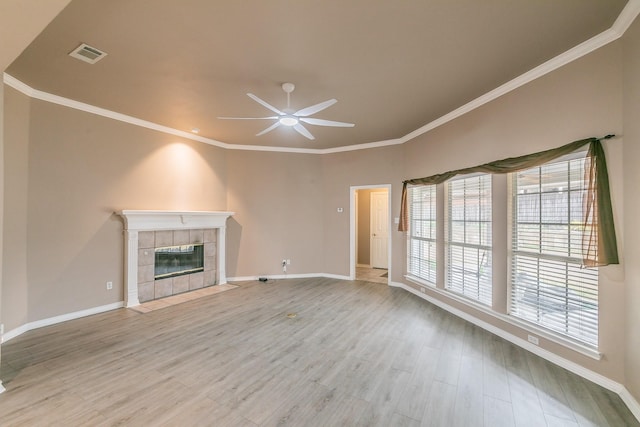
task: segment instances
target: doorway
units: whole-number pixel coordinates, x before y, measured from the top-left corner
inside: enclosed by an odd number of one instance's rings
[[[369,186],[357,186],[351,187],[351,270],[350,279],[355,280],[363,280],[381,283],[389,283],[390,277],[389,273],[391,254],[391,237],[390,233],[391,227],[390,216],[390,185],[371,185]]]

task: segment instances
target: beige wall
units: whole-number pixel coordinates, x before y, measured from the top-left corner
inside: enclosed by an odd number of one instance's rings
[[[350,274],[350,212],[350,186],[381,185],[392,184],[392,188],[389,194],[389,201],[392,207],[393,216],[398,216],[401,189],[402,165],[404,161],[403,146],[390,146],[382,148],[324,155],[322,156],[324,185],[324,253],[325,259],[324,272],[332,274],[346,276]],[[400,259],[405,239],[400,233],[395,232],[391,234],[393,254],[391,276],[393,280],[399,280],[403,269]],[[339,207],[344,209],[342,213],[336,212]]]
[[[4,326],[2,323],[3,319],[2,301],[3,285],[2,279],[4,272],[2,260],[3,256],[4,226],[3,228],[4,218],[4,195],[5,171],[4,164],[5,160],[4,153],[4,109],[5,89],[3,83],[0,87],[0,323],[4,330]],[[4,390],[2,383],[2,379],[0,376],[0,393]],[[1,345],[0,347],[0,363],[1,361]]]
[[[640,224],[638,220],[640,216],[640,192],[638,188],[640,181],[640,46],[640,21],[636,21],[624,36],[624,180],[625,184],[624,195],[625,238],[624,243],[625,273],[626,330],[624,336],[626,347],[626,386],[640,403]]]
[[[287,274],[314,273],[323,273],[323,187],[320,157],[316,155],[243,151],[229,151],[227,155],[228,191],[228,209],[237,213],[228,223],[227,248],[227,277],[239,277],[283,274],[281,263],[283,259],[290,259],[291,263],[287,268]]]
[[[30,99],[7,87],[5,91],[5,101],[8,105],[5,120],[12,125],[6,127],[5,144],[4,148],[6,161],[4,167],[6,176],[4,192],[4,202],[7,207],[4,217],[3,226],[4,231],[3,242],[3,258],[2,291],[3,295],[1,312],[3,321],[7,330],[15,328],[28,322],[28,287],[23,285],[27,283],[27,239],[27,225],[28,169]]]
[[[0,47],[0,71],[4,71],[27,46],[71,0],[0,0],[0,39],[2,43]],[[0,84],[0,241],[3,241],[4,205],[5,205],[3,192],[6,172],[3,167],[5,162],[4,151],[4,85]],[[0,324],[4,318],[2,308],[2,289],[3,265],[0,261]],[[2,245],[0,245],[0,260],[3,258],[2,253]],[[0,377],[0,391],[2,382]]]
[[[3,289],[5,293],[3,318],[8,330],[25,323],[85,309],[123,301],[123,222],[113,211],[124,209],[226,210],[226,154],[224,150],[37,100],[30,100],[8,88],[7,116],[19,119],[5,122],[9,149],[6,154],[7,180],[6,224],[11,230],[4,242],[5,262],[11,262],[11,268],[5,272]],[[106,281],[113,281],[114,290],[106,291]]]
[[[5,121],[7,152],[5,156],[7,202],[4,225],[13,227],[4,242],[5,260],[13,265],[4,275],[1,319],[10,329],[25,323],[122,300],[122,223],[112,212],[119,209],[235,210],[236,214],[228,224],[227,275],[234,277],[282,274],[281,259],[290,258],[289,274],[349,274],[350,186],[392,184],[390,199],[393,217],[398,217],[402,180],[551,148],[580,138],[611,133],[624,134],[625,138],[606,142],[615,220],[625,265],[602,268],[600,294],[600,347],[606,356],[599,362],[543,340],[541,346],[612,379],[627,384],[638,400],[640,393],[639,315],[640,293],[638,289],[640,246],[635,220],[640,212],[640,198],[636,195],[639,127],[635,124],[640,108],[638,81],[638,24],[629,36],[591,54],[404,145],[349,152],[319,155],[224,150],[24,97],[6,88],[5,116],[17,118]],[[393,231],[391,277],[394,282],[404,282],[406,235]],[[448,299],[434,295],[453,306],[525,339],[526,332]],[[117,291],[105,291],[105,281],[112,280]],[[6,253],[12,243],[22,240],[16,252]],[[507,257],[505,249],[495,257]],[[623,92],[623,63],[626,77]]]

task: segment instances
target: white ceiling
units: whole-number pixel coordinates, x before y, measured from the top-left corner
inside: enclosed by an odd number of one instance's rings
[[[183,131],[199,128],[201,136],[226,143],[272,147],[326,149],[402,138],[408,134],[610,28],[626,5],[626,0],[298,0],[222,1],[214,0],[73,0],[6,71],[32,88]],[[310,141],[288,128],[279,128],[263,136],[254,136],[271,121],[219,121],[218,116],[269,116],[274,114],[246,96],[249,91],[280,109],[286,107],[286,97],[280,85],[288,81],[297,84],[291,100],[294,110],[336,97],[339,102],[313,117],[356,123],[355,128],[331,128],[307,125],[317,140]],[[108,56],[92,66],[66,55],[83,42],[107,52]]]

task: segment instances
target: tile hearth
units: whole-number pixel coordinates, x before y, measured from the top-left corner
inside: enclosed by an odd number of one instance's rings
[[[200,298],[206,296],[212,295],[237,288],[238,288],[238,285],[224,284],[225,285],[213,286],[192,291],[143,303],[137,306],[129,307],[131,309],[140,313],[146,313],[165,308],[182,303]]]

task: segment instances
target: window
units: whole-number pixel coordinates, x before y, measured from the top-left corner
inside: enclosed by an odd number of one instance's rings
[[[414,186],[408,189],[409,205],[409,218],[410,228],[409,228],[407,269],[409,274],[432,283],[436,283],[436,185]]]
[[[587,185],[584,172],[585,158],[558,161],[513,174],[512,235],[512,265],[510,314],[595,347],[598,340],[598,296],[597,292],[598,276],[597,269],[581,269],[582,250],[581,243],[585,227],[583,223],[583,198]]]
[[[491,175],[483,174],[447,182],[447,217],[445,233],[446,239],[446,255],[447,259],[445,287],[450,290],[466,297],[490,306],[492,302],[492,274],[491,247],[492,243],[491,204]]]

